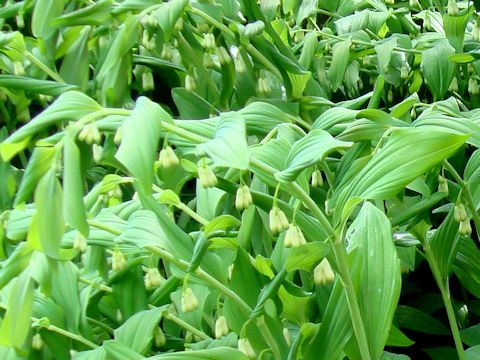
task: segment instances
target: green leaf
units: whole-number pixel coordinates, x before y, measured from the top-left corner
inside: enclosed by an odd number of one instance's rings
[[[249,360],[243,353],[236,349],[225,347],[216,347],[218,348],[211,349],[192,351],[187,351],[177,352],[169,354],[164,354],[153,356],[146,359],[151,360],[181,360],[185,359],[196,360],[216,360],[220,359],[243,360]]]
[[[51,22],[56,18],[62,14],[65,4],[65,0],[39,0],[35,2],[35,6],[32,17],[32,32],[35,37],[40,38],[47,39],[51,37],[57,30],[56,28],[51,26]]]
[[[127,347],[136,352],[145,355],[150,349],[155,330],[159,325],[159,323],[162,317],[162,313],[166,310],[166,306],[162,306],[151,310],[148,310],[137,313],[131,317],[119,328],[115,329],[114,333],[115,339],[122,343]]]
[[[350,57],[350,52],[351,40],[346,40],[344,41],[340,41],[334,44],[332,48],[332,62],[330,67],[328,71],[328,77],[331,83],[332,89],[334,91],[338,90],[344,78],[344,77]]]
[[[375,359],[380,358],[388,336],[394,314],[400,294],[401,285],[400,262],[396,252],[392,237],[392,232],[390,222],[383,212],[367,201],[363,206],[359,214],[348,230],[347,237],[350,248],[358,247],[356,255],[362,258],[361,274],[359,278],[359,286],[358,299],[371,356]]]
[[[90,71],[89,54],[88,43],[91,29],[86,25],[80,32],[72,45],[67,51],[64,58],[63,58],[59,73],[62,78],[68,83],[76,85],[83,90],[86,89],[89,78]]]
[[[93,350],[77,352],[72,358],[72,360],[107,360],[107,354],[104,348],[102,347]]]
[[[471,17],[472,13],[471,8],[469,10],[465,11],[465,13],[461,15],[449,15],[448,13],[443,15],[443,26],[445,30],[445,34],[449,42],[455,49],[457,53],[463,52],[463,45],[466,27]]]
[[[314,266],[320,262],[330,251],[330,247],[326,244],[322,242],[311,242],[297,248],[293,248],[288,255],[285,266],[287,271],[302,270],[309,272],[311,272]]]
[[[52,168],[42,177],[38,184],[35,194],[35,200],[37,211],[35,215],[36,233],[40,242],[42,250],[49,256],[54,258],[58,258],[65,227],[63,213],[63,197],[61,185],[55,173],[55,169]]]
[[[412,307],[401,305],[397,307],[395,314],[394,322],[398,327],[412,330],[429,334],[442,335],[449,335],[450,333],[449,329],[446,327],[438,320],[432,316],[422,311]]]
[[[68,91],[62,95],[44,111],[38,115],[25,125],[8,137],[5,141],[0,144],[0,154],[5,161],[9,160],[19,152],[25,148],[29,142],[31,137],[41,131],[46,129],[50,126],[65,121],[72,121],[77,120],[93,112],[101,109],[101,106],[89,97],[80,92],[74,91]]]
[[[182,14],[188,2],[187,0],[171,0],[171,1],[163,3],[157,10],[152,13],[152,15],[157,21],[163,32],[164,41],[169,41],[171,38],[174,31],[175,24]]]
[[[85,206],[83,200],[83,180],[81,164],[81,157],[80,152],[74,140],[71,132],[67,132],[67,134],[64,138],[64,158],[63,162],[64,166],[63,177],[63,189],[64,193],[63,202],[64,215],[66,224],[67,224],[81,232],[83,236],[88,237],[89,228],[87,223]]]
[[[379,150],[375,154],[367,164],[352,178],[346,176],[334,193],[330,201],[331,207],[335,208],[338,216],[349,199],[357,197],[364,199],[384,199],[394,195],[413,180],[441,161],[454,153],[466,140],[468,136],[454,134],[450,132],[441,130],[414,128],[399,128],[392,130],[386,144]]]
[[[132,175],[137,178],[142,185],[145,192],[149,195],[152,191],[153,171],[153,167],[157,154],[158,143],[160,139],[161,125],[161,121],[171,121],[171,117],[157,104],[145,97],[141,97],[137,100],[135,108],[130,115],[124,122],[122,126],[123,134],[120,146],[115,156],[118,161],[123,164]]]
[[[205,224],[204,233],[208,238],[209,234],[217,230],[226,230],[232,228],[237,228],[239,227],[241,223],[238,219],[233,216],[224,214],[226,215],[221,215],[217,217],[212,220],[206,225]]]
[[[120,341],[114,340],[108,340],[103,343],[103,347],[107,354],[107,358],[113,360],[141,360],[146,358],[144,357],[128,347],[124,345]]]
[[[6,346],[12,346],[19,350],[24,350],[29,347],[26,343],[31,327],[31,319],[32,313],[34,284],[33,280],[28,272],[24,272],[13,282],[8,295],[8,308],[4,316],[0,329],[0,344]]]
[[[65,92],[77,89],[77,86],[73,85],[65,84],[61,84],[54,81],[46,80],[41,80],[23,76],[0,74],[0,87],[3,87],[15,90],[22,90],[31,93],[43,94],[45,95],[56,96],[60,95]]]
[[[244,170],[248,168],[250,156],[250,151],[248,147],[246,136],[245,121],[243,117],[237,113],[225,113],[220,116],[220,120],[217,125],[215,131],[215,137],[206,143],[200,144],[197,148],[199,153],[208,155],[213,160],[215,165]]]
[[[449,44],[447,40],[435,42],[433,47],[427,50],[422,53],[421,69],[427,83],[427,85],[432,92],[435,99],[439,100],[443,98],[447,91],[455,74],[456,64],[449,60],[449,56],[455,53],[455,49]]]
[[[61,16],[57,18],[53,21],[54,26],[58,27],[62,27],[84,25],[102,25],[106,23],[112,19],[110,12],[112,10],[112,6],[113,0],[102,0],[94,3],[90,5],[71,12]]]
[[[275,174],[275,178],[281,182],[290,182],[296,179],[300,172],[306,168],[314,165],[324,159],[330,152],[341,149],[345,149],[351,147],[354,143],[336,140],[328,132],[319,129],[315,129],[293,144],[285,161],[285,169]]]

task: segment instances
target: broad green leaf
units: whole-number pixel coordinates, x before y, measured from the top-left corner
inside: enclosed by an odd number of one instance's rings
[[[476,325],[460,330],[460,334],[463,342],[468,345],[471,346],[475,346],[480,345],[480,324],[476,324]]]
[[[63,203],[64,215],[66,224],[78,230],[83,236],[87,237],[89,230],[86,217],[86,211],[83,199],[83,180],[81,164],[81,157],[80,152],[74,140],[71,132],[68,132],[64,138],[64,154],[63,185],[63,193],[64,191]]]
[[[182,119],[202,119],[207,117],[211,113],[214,108],[208,101],[196,94],[188,91],[184,88],[173,88],[172,91],[172,97],[176,105],[179,110]]]
[[[236,349],[225,347],[216,347],[218,348],[211,349],[192,351],[185,351],[168,354],[157,355],[147,358],[149,360],[184,360],[182,359],[191,360],[216,360],[221,359],[242,360],[246,360],[248,359],[243,353]]]
[[[455,49],[457,53],[461,53],[463,50],[463,45],[465,33],[465,29],[471,17],[472,11],[469,9],[462,14],[454,15],[449,15],[448,13],[443,15],[443,26],[445,30],[445,34],[449,42]]]
[[[10,89],[18,90],[22,90],[31,93],[35,93],[53,96],[57,96],[63,93],[68,91],[77,89],[77,86],[73,85],[65,84],[61,84],[54,81],[36,79],[28,77],[23,76],[0,74],[0,87],[4,87]]]
[[[359,286],[358,299],[371,356],[375,359],[380,358],[388,336],[394,314],[400,294],[401,285],[400,262],[392,238],[392,232],[390,222],[383,212],[367,201],[363,206],[359,214],[348,230],[347,236],[349,247],[358,247],[356,255],[362,258],[362,265]]]
[[[36,232],[42,249],[47,255],[54,258],[58,258],[65,227],[63,212],[63,195],[60,183],[55,173],[55,169],[51,168],[41,179],[38,184],[35,194],[35,200],[37,211],[35,215]]]
[[[413,345],[415,342],[407,337],[404,333],[399,330],[396,326],[392,325],[389,332],[388,338],[386,344],[386,346],[407,347]]]
[[[174,28],[177,21],[181,16],[184,9],[189,2],[186,0],[171,0],[171,1],[163,3],[152,15],[157,21],[162,30],[165,42],[170,40],[174,31]]]
[[[112,19],[110,13],[112,6],[113,0],[102,0],[85,7],[84,7],[61,16],[57,18],[53,21],[53,24],[58,27],[72,26],[85,25],[101,25],[106,23]]]
[[[351,40],[346,40],[344,41],[340,41],[334,44],[332,48],[332,62],[330,67],[328,71],[328,77],[331,83],[332,89],[334,91],[338,90],[343,80],[347,66],[349,62],[350,56],[350,52]]]
[[[225,113],[220,116],[220,120],[217,125],[215,131],[215,137],[206,143],[200,144],[197,148],[199,153],[208,155],[213,160],[215,165],[246,170],[248,167],[250,159],[250,150],[249,150],[246,137],[245,122],[244,118],[239,113]]]
[[[68,91],[60,96],[55,102],[25,125],[8,137],[5,141],[0,144],[0,154],[5,161],[9,160],[26,147],[31,137],[35,135],[40,131],[47,129],[49,126],[66,121],[77,120],[91,113],[101,109],[101,106],[89,97],[80,92],[74,91]]]
[[[51,26],[51,22],[56,18],[62,14],[65,4],[65,0],[38,0],[35,4],[32,19],[32,32],[35,37],[40,38],[47,39],[51,37],[57,30],[56,28]]]
[[[399,305],[395,311],[394,322],[398,327],[408,329],[414,330],[420,332],[431,334],[442,335],[449,335],[450,333],[449,329],[438,320],[432,316],[422,311],[412,307],[401,305]]]
[[[170,116],[157,104],[145,97],[141,97],[137,100],[135,108],[122,125],[123,134],[120,146],[115,156],[118,161],[123,164],[130,173],[139,180],[143,187],[144,191],[148,194],[152,192],[153,171],[153,167],[157,154],[158,143],[160,139],[161,125],[161,121],[171,121]]]
[[[91,29],[86,25],[80,32],[74,43],[71,45],[63,58],[59,73],[62,78],[68,83],[77,85],[80,89],[85,90],[89,79],[90,66],[89,61],[89,53],[88,42]]]
[[[33,193],[39,181],[48,170],[52,167],[52,163],[56,150],[54,147],[36,147],[33,152],[24,173],[18,190],[15,198],[14,205],[19,205],[28,202],[32,193]]]
[[[28,271],[16,278],[11,287],[8,296],[7,309],[0,328],[0,344],[6,346],[12,346],[19,350],[25,350],[27,347],[26,341],[31,327],[31,318],[32,314],[34,283]]]
[[[449,60],[449,56],[455,53],[454,48],[449,44],[447,40],[435,42],[433,47],[427,50],[422,53],[421,69],[429,88],[433,93],[434,99],[439,100],[443,98],[447,91],[455,74],[456,64]]]
[[[26,242],[21,242],[15,249],[8,259],[2,263],[2,270],[0,273],[0,289],[2,289],[8,284],[16,277],[20,275],[28,266],[30,262],[32,256],[33,250]]]
[[[165,306],[148,310],[137,313],[126,321],[123,325],[115,330],[114,334],[116,339],[124,345],[140,354],[146,354],[149,349],[150,349],[155,330],[159,325],[159,323],[162,317],[162,313],[166,310]]]
[[[104,348],[102,347],[93,350],[83,351],[77,352],[72,358],[72,360],[107,360],[107,354]]]
[[[300,270],[311,272],[314,266],[317,264],[329,253],[330,249],[328,245],[323,242],[317,241],[319,242],[314,242],[308,243],[298,248],[293,248],[289,254],[288,254],[285,266],[287,271]]]
[[[467,349],[466,348],[465,355],[466,360],[474,360],[479,358],[480,356],[480,345],[476,345]]]
[[[119,341],[115,340],[108,340],[103,343],[103,347],[107,355],[107,359],[116,360],[141,360],[146,358],[123,344]]]
[[[209,236],[209,234],[218,230],[225,230],[239,227],[241,223],[238,219],[233,216],[224,214],[226,215],[221,215],[217,217],[212,220],[206,225],[205,226],[204,231],[206,236]]]
[[[448,131],[416,128],[398,128],[392,130],[386,143],[356,175],[347,182],[343,181],[334,193],[330,201],[331,207],[336,209],[338,216],[348,200],[357,197],[363,199],[384,199],[394,195],[413,180],[444,159],[451,155],[467,140],[468,136],[454,134]]]
[[[300,172],[306,168],[314,165],[324,159],[330,152],[341,149],[345,149],[351,147],[353,143],[349,142],[340,141],[332,137],[328,132],[319,129],[315,129],[293,144],[285,161],[285,169],[275,174],[276,179],[282,182],[290,182],[296,179]]]

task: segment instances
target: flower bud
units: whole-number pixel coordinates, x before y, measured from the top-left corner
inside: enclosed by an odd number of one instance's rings
[[[73,244],[73,248],[78,251],[82,253],[83,253],[86,251],[87,247],[87,242],[85,237],[79,232],[77,232]]]
[[[212,57],[209,53],[205,52],[203,55],[203,57],[202,62],[204,67],[208,69],[209,68],[211,68],[215,66],[215,62],[213,61]]]
[[[112,269],[115,271],[119,271],[125,269],[127,265],[127,262],[125,257],[121,251],[117,249],[118,250],[115,250],[112,256]]]
[[[26,74],[25,69],[22,63],[18,61],[14,61],[13,64],[13,74],[18,76],[22,76]]]
[[[32,348],[35,350],[40,351],[43,349],[44,345],[44,343],[40,334],[38,333],[37,333],[33,335],[32,340]]]
[[[216,48],[216,53],[218,58],[221,65],[224,65],[230,63],[232,60],[228,51],[222,46]]]
[[[196,82],[194,77],[190,75],[186,75],[185,78],[185,89],[190,92],[192,92],[196,90]]]
[[[235,207],[240,211],[245,209],[249,207],[252,203],[253,202],[251,194],[248,186],[244,184],[244,186],[239,187],[236,194]]]
[[[444,176],[439,175],[438,180],[438,192],[443,192],[447,194],[449,193],[447,180],[443,177]]]
[[[468,87],[468,91],[471,96],[475,96],[479,95],[480,92],[477,80],[473,78],[470,78],[469,80]]]
[[[333,282],[335,278],[335,274],[333,271],[327,258],[325,258],[315,267],[314,272],[314,280],[315,284],[320,285],[322,285]]]
[[[183,291],[181,295],[181,308],[182,312],[186,313],[191,312],[198,308],[198,301],[196,297],[191,288],[187,287]]]
[[[166,343],[166,337],[163,331],[160,327],[158,327],[155,329],[154,338],[154,342],[156,347],[159,348],[165,345]]]
[[[323,179],[322,174],[320,170],[315,170],[312,174],[311,179],[311,183],[312,187],[317,188],[323,186]]]
[[[92,123],[93,124],[88,124],[83,128],[78,136],[79,141],[83,141],[89,145],[91,145],[94,143],[99,144],[101,141],[101,134],[98,129],[96,125]]]
[[[256,354],[248,339],[247,338],[243,338],[238,340],[238,350],[245,354],[248,358],[252,359],[256,359]]]
[[[159,56],[163,59],[168,61],[172,59],[173,57],[172,49],[171,49],[170,45],[166,43],[167,44],[164,44],[161,55]]]
[[[202,43],[202,46],[207,50],[214,50],[216,49],[216,45],[215,36],[211,33],[205,33],[204,36]]]
[[[289,223],[287,218],[285,214],[281,209],[276,206],[272,207],[272,208],[269,213],[269,221],[270,229],[273,234],[277,234],[289,228]]]
[[[410,66],[407,64],[403,64],[401,67],[400,72],[400,76],[402,80],[406,80],[408,78],[410,71]]]
[[[289,247],[296,248],[306,244],[306,241],[304,236],[303,233],[300,228],[296,225],[291,224],[287,230],[286,233],[284,242],[284,246],[288,248]]]
[[[159,156],[159,163],[160,167],[165,169],[173,167],[179,165],[179,160],[173,149],[169,146],[167,146],[167,147],[161,150]]]
[[[121,126],[119,127],[118,127],[115,133],[114,138],[114,142],[116,146],[120,145],[122,138],[123,131]]]
[[[459,88],[458,87],[458,81],[456,77],[455,76],[452,80],[451,84],[449,86],[448,90],[451,92],[458,92]]]
[[[462,221],[460,222],[458,231],[460,235],[465,236],[470,236],[472,232],[472,229],[470,224],[470,220],[466,219],[468,220]]]
[[[113,189],[108,192],[108,196],[112,198],[121,199],[123,195],[123,193],[120,187],[120,186],[116,185]]]
[[[393,0],[385,0],[386,5],[394,5],[395,1]]]
[[[267,96],[270,94],[271,90],[270,84],[269,83],[267,79],[263,77],[260,77],[258,80],[257,87],[257,91],[258,95],[263,96]]]
[[[155,87],[154,82],[153,73],[149,71],[145,71],[147,72],[143,72],[142,77],[142,87],[145,92],[149,91],[154,90]]]
[[[95,142],[92,146],[93,159],[95,163],[99,163],[101,161],[103,154],[103,150],[102,146],[98,145]]]
[[[18,28],[21,29],[25,27],[24,17],[22,15],[18,15],[15,17],[16,23]]]
[[[149,34],[148,31],[143,31],[141,44],[149,51],[153,51],[156,47],[156,43],[154,37]]]
[[[227,323],[226,318],[222,315],[223,316],[219,316],[215,323],[215,338],[219,339],[220,338],[227,335],[229,332],[228,324]]]
[[[218,183],[218,180],[215,174],[211,168],[207,165],[202,165],[204,166],[199,166],[197,171],[198,173],[198,177],[201,185],[205,188],[215,187]]]
[[[459,11],[457,5],[456,0],[448,0],[447,10],[447,14],[451,16],[457,16]]]
[[[152,290],[160,286],[163,280],[162,276],[157,268],[149,268],[146,273],[144,279],[144,283],[147,290]]]
[[[476,21],[473,26],[471,35],[472,37],[472,41],[477,42],[479,42],[480,40],[480,28],[478,23]]]
[[[409,0],[409,6],[412,8],[416,8],[416,9],[420,8],[420,5],[418,0]]]
[[[290,333],[288,329],[289,328],[283,328],[283,335],[288,346],[290,347],[291,345],[291,338]]]
[[[458,205],[455,205],[454,210],[454,215],[455,221],[460,222],[465,221],[468,219],[468,215],[467,214],[466,209],[463,203],[459,203]]]
[[[392,89],[389,89],[387,95],[387,99],[389,103],[392,103],[393,101],[393,93]]]

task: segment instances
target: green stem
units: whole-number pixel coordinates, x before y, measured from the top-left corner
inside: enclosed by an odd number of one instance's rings
[[[282,356],[281,351],[278,345],[278,343],[273,336],[265,322],[264,318],[262,317],[257,319],[257,325],[262,335],[266,341],[276,360],[282,360]]]
[[[236,38],[234,32],[230,30],[227,26],[220,22],[216,20],[209,15],[199,9],[193,7],[189,7],[188,11],[193,14],[197,15],[201,17],[209,23],[214,26],[218,28],[222,33],[226,34],[232,38]]]
[[[247,304],[233,291],[223,284],[199,267],[194,271],[195,275],[203,280],[212,287],[216,289],[232,300],[244,311],[249,314],[252,312],[252,308]],[[183,260],[179,259],[175,257],[169,252],[158,247],[152,246],[147,246],[144,248],[148,251],[158,255],[163,259],[169,262],[174,264],[185,271],[190,265],[189,263]]]
[[[431,252],[431,249],[428,242],[424,242],[424,248],[425,254],[435,280],[440,290],[447,314],[448,319],[450,327],[454,341],[459,360],[466,360],[464,349],[454,311],[449,288],[448,279],[443,279],[442,275],[438,267],[434,257]]]
[[[280,80],[283,81],[283,79],[282,75],[276,67],[271,62],[268,58],[267,58],[252,45],[247,43],[246,47],[247,51],[270,71]]]
[[[58,327],[50,324],[45,326],[40,325],[36,325],[38,326],[49,331],[57,333],[61,335],[69,338],[78,342],[82,343],[87,346],[94,349],[99,347],[98,345],[81,336],[77,334],[72,333],[68,331]],[[4,310],[8,311],[8,307],[6,304],[0,303],[0,308],[4,309]],[[31,319],[32,322],[39,322],[42,320],[40,319],[32,316]]]
[[[62,79],[60,75],[51,69],[31,53],[27,50],[24,54],[29,60],[44,72],[51,78],[57,82],[62,84],[66,84],[66,82]]]
[[[167,319],[175,323],[186,330],[197,336],[203,340],[209,340],[213,339],[202,331],[199,330],[186,322],[172,314],[168,312],[164,312],[162,316],[163,316],[163,318]]]
[[[193,219],[199,223],[205,226],[206,225],[210,222],[209,221],[202,217],[192,209],[185,204],[183,203],[179,203],[181,204],[176,205],[177,208],[184,212],[188,215]]]
[[[79,277],[79,281],[84,284],[89,285],[96,289],[109,293],[112,293],[113,291],[114,290],[110,287],[106,286],[102,284],[97,283],[82,277]]]

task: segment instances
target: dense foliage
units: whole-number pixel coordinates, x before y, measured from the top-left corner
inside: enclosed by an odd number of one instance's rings
[[[281,0],[117,0],[2,0],[0,10],[0,359],[136,360],[141,359],[289,359],[480,359],[480,217],[477,210],[480,206],[480,23],[475,7],[478,1]]]

